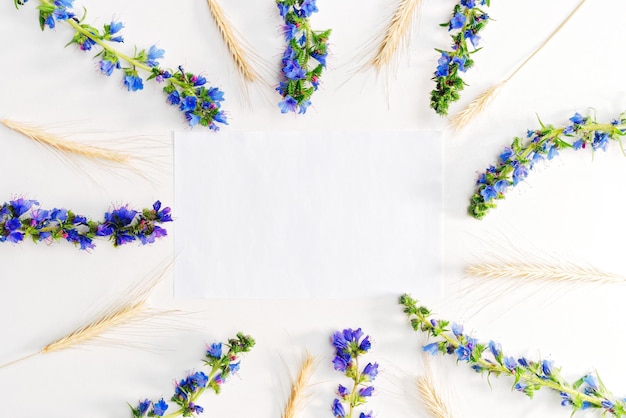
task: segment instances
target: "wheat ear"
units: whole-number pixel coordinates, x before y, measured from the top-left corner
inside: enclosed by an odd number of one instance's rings
[[[282,418],[294,418],[299,410],[301,410],[303,401],[304,393],[315,367],[315,359],[307,352],[302,363],[299,373],[296,379],[292,384],[290,396],[283,412]]]
[[[462,129],[488,106],[503,86],[507,83],[529,62],[534,58],[567,23],[582,6],[587,0],[582,0],[559,25],[542,43],[536,50],[532,53],[504,80],[483,92],[464,109],[450,119],[451,126],[458,131]]]
[[[106,310],[94,320],[80,327],[47,345],[38,352],[29,354],[11,362],[1,365],[0,369],[27,359],[34,356],[64,350],[94,341],[101,337],[104,333],[144,318],[151,313],[147,312],[146,300],[153,287],[158,283],[165,273],[165,270],[162,274],[143,285],[131,290],[125,300],[119,301]]]
[[[50,147],[63,153],[78,155],[91,159],[104,160],[122,164],[129,162],[130,156],[126,154],[103,148],[79,143],[72,141],[68,141],[46,132],[19,122],[3,119],[0,122],[9,128],[39,143]]]
[[[432,417],[437,418],[453,418],[447,406],[435,388],[432,379],[429,375],[419,376],[417,382],[419,394],[427,410]]]
[[[257,80],[258,76],[247,60],[244,50],[237,39],[233,30],[221,7],[216,0],[207,0],[208,5],[212,16],[222,36],[233,59],[241,75],[248,81],[253,82]]]
[[[594,268],[577,266],[572,264],[560,265],[553,265],[545,263],[509,262],[501,262],[497,263],[486,263],[471,265],[466,268],[466,273],[473,276],[489,279],[518,278],[530,281],[546,281],[572,283],[589,283],[600,284],[617,283],[624,284],[626,280],[621,276],[615,274],[602,271]]]
[[[396,53],[402,42],[406,43],[415,9],[421,0],[401,0],[390,22],[385,29],[384,35],[377,52],[375,56],[371,61],[371,65],[379,72],[389,63]]]

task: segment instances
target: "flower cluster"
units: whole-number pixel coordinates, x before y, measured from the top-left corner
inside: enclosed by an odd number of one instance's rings
[[[436,87],[431,93],[430,105],[439,115],[447,115],[449,104],[460,99],[459,92],[464,89],[465,84],[460,74],[473,66],[474,62],[471,57],[472,53],[478,51],[477,47],[480,40],[479,33],[489,21],[489,15],[477,6],[482,5],[489,5],[489,0],[460,0],[453,10],[450,21],[440,25],[455,33],[451,35],[453,43],[449,51],[436,49],[441,55],[433,79],[436,83]],[[470,45],[473,50],[470,52]]]
[[[227,344],[214,343],[207,347],[203,363],[210,368],[208,375],[201,371],[190,373],[186,377],[175,383],[174,393],[170,401],[179,407],[175,410],[164,416],[169,417],[174,417],[178,416],[191,417],[204,412],[204,408],[195,402],[208,388],[219,394],[222,384],[228,376],[238,371],[240,366],[239,357],[241,353],[249,352],[255,344],[254,339],[239,332],[234,339],[229,339]],[[133,418],[150,417],[163,417],[165,412],[170,407],[162,397],[157,402],[153,402],[148,399],[139,402],[138,406],[131,408]],[[224,353],[224,347],[228,348]]]
[[[327,50],[327,43],[331,30],[321,31],[313,31],[310,26],[309,21],[311,14],[318,11],[315,0],[276,0],[280,15],[284,20],[283,32],[288,45],[283,55],[282,62],[282,71],[286,80],[280,82],[276,89],[284,99],[278,103],[281,113],[294,112],[304,114],[311,103],[310,99],[314,91],[318,89],[322,72],[326,66]],[[311,58],[318,64],[313,65]]]
[[[349,329],[335,332],[332,337],[332,343],[336,351],[333,363],[335,370],[342,372],[353,381],[352,390],[340,384],[337,389],[338,398],[334,399],[332,406],[333,416],[337,418],[343,417],[352,418],[356,408],[366,403],[367,398],[373,395],[374,387],[370,385],[378,373],[378,363],[368,363],[361,371],[359,365],[359,356],[368,352],[371,347],[370,336],[365,336],[359,327],[355,330]],[[358,418],[372,418],[372,413],[361,412]],[[344,403],[347,407],[347,412]]]
[[[106,213],[103,222],[97,222],[76,214],[66,209],[59,209],[45,210],[40,208],[38,201],[18,198],[0,206],[0,242],[19,243],[29,236],[36,242],[42,241],[47,242],[57,241],[64,239],[83,250],[95,248],[94,237],[109,237],[115,247],[137,240],[144,244],[154,243],[156,239],[167,235],[167,231],[158,224],[172,221],[170,207],[161,208],[161,201],[154,202],[152,209],[144,209],[140,212],[132,209],[127,206],[123,206]]]
[[[186,72],[179,66],[177,70],[165,69],[160,66],[158,60],[164,57],[164,50],[153,45],[148,50],[135,48],[133,55],[127,55],[115,49],[113,45],[125,42],[121,32],[124,27],[123,22],[111,21],[99,29],[78,19],[73,9],[73,0],[39,0],[39,18],[41,29],[56,27],[57,23],[62,22],[72,27],[74,31],[74,35],[69,44],[74,44],[84,51],[89,51],[96,48],[100,49],[96,56],[99,60],[98,64],[100,72],[109,76],[116,70],[123,71],[123,84],[129,92],[143,89],[143,80],[139,73],[139,69],[148,73],[147,80],[155,79],[158,83],[164,83],[163,91],[167,96],[167,102],[178,107],[184,115],[190,126],[201,125],[216,131],[220,129],[216,123],[227,124],[227,120],[220,103],[224,100],[223,94],[219,89],[205,86],[207,82],[205,77]],[[14,0],[16,8],[28,0]]]
[[[400,300],[414,330],[424,332],[437,340],[422,347],[423,351],[433,354],[442,353],[456,356],[457,362],[465,362],[477,372],[497,376],[504,375],[513,378],[513,389],[523,393],[532,398],[534,392],[544,387],[559,393],[562,405],[571,407],[573,412],[586,409],[599,409],[604,413],[619,417],[626,416],[626,399],[615,399],[596,374],[589,373],[572,383],[565,381],[552,360],[531,361],[523,357],[506,356],[499,343],[491,341],[487,344],[481,343],[476,339],[465,334],[461,325],[431,318],[431,313],[425,306],[419,306],[417,301],[405,294]]]
[[[600,124],[593,118],[577,113],[568,120],[572,123],[559,129],[551,125],[544,126],[541,122],[541,129],[527,132],[528,143],[524,145],[521,138],[515,137],[511,146],[506,148],[500,155],[498,164],[489,166],[485,172],[479,174],[477,182],[477,189],[471,199],[469,210],[470,215],[478,219],[484,217],[488,210],[497,206],[494,201],[505,197],[507,190],[524,180],[536,163],[554,158],[560,149],[569,148],[576,150],[589,147],[594,151],[599,149],[605,151],[610,140],[620,140],[626,133],[626,114],[622,114],[618,119],[606,124]],[[568,142],[562,137],[576,138]]]

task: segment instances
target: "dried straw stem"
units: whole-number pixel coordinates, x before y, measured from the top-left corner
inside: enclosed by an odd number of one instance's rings
[[[515,76],[526,64],[532,60],[567,23],[582,6],[587,0],[582,0],[548,37],[542,43],[539,47],[534,50],[507,78],[496,85],[491,87],[482,93],[464,109],[451,118],[450,123],[457,131],[463,128],[489,105],[495,96],[503,86]]]
[[[594,268],[577,266],[569,264],[565,265],[553,265],[545,263],[509,262],[500,262],[498,263],[487,263],[471,265],[466,268],[466,273],[473,276],[489,279],[518,278],[526,280],[559,282],[570,283],[588,283],[601,284],[616,283],[621,284],[626,283],[626,280],[621,276],[611,273],[604,272]]]
[[[402,42],[406,42],[409,30],[416,6],[420,3],[420,0],[401,0],[390,22],[386,28],[385,32],[377,53],[370,64],[379,72],[390,62]]]
[[[453,418],[447,406],[435,388],[431,375],[427,374],[419,377],[417,381],[418,391],[428,412],[429,412],[432,417],[437,418]]]
[[[464,109],[456,114],[450,119],[450,123],[455,130],[460,131],[477,115],[483,111],[492,101],[507,81],[505,80],[491,87],[482,93],[475,99]]]
[[[237,39],[233,30],[221,7],[216,0],[207,0],[208,5],[212,16],[217,26],[239,71],[245,80],[252,82],[257,80],[258,76],[247,60],[244,50]]]
[[[65,336],[45,346],[41,351],[42,354],[63,350],[84,343],[94,340],[105,332],[113,328],[127,324],[138,317],[146,309],[146,304],[143,300],[133,304],[123,305],[115,311],[106,313],[92,322],[77,329],[71,332]]]
[[[301,408],[305,390],[309,380],[314,370],[315,362],[314,358],[307,352],[298,375],[292,386],[290,396],[281,418],[294,418],[296,414]]]
[[[60,152],[78,155],[91,159],[104,160],[122,164],[129,162],[130,156],[126,154],[103,148],[64,140],[58,137],[40,130],[21,123],[5,119],[1,119],[0,122],[9,128],[39,143],[50,147]]]

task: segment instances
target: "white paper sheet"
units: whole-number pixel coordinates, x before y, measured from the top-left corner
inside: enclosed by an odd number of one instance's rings
[[[241,133],[182,132],[175,134],[175,295],[181,298],[351,298],[409,292],[424,295],[439,294],[442,280],[441,218],[442,208],[442,147],[439,132],[403,132],[337,133],[320,132],[276,133],[249,132]]]

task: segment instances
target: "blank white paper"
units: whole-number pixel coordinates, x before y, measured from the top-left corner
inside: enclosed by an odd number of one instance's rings
[[[344,298],[369,297],[408,292],[422,296],[439,294],[442,280],[442,146],[439,132],[371,132],[367,133],[323,132],[247,132],[243,133],[181,132],[175,134],[175,296],[181,298]]]

